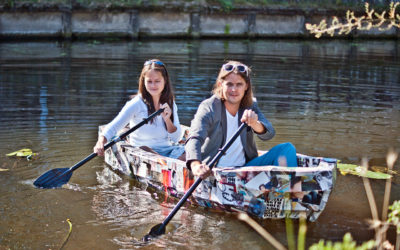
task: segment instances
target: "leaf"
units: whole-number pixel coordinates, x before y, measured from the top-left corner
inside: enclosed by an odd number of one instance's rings
[[[5,155],[8,156],[12,156],[23,157],[38,155],[35,153],[33,153],[31,149],[24,148],[26,149],[21,149],[17,151],[7,154]]]
[[[346,164],[338,163],[337,166],[342,175],[349,174],[357,175],[358,176],[365,177],[373,179],[388,179],[392,177],[390,174],[380,172],[376,172],[369,170],[365,172],[366,171],[363,171],[362,167],[357,165],[351,164]]]
[[[9,169],[6,169],[0,168],[0,172],[9,171]]]

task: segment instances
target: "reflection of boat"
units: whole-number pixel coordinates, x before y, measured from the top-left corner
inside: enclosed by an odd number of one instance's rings
[[[337,160],[328,158],[307,156],[302,154],[298,154],[298,163],[300,167],[294,168],[271,166],[255,167],[247,167],[213,168],[214,176],[207,179],[201,183],[193,194],[190,200],[198,205],[218,210],[232,211],[232,208],[243,211],[261,218],[284,218],[288,216],[292,218],[298,218],[303,211],[311,222],[316,220],[325,207],[335,182]],[[105,151],[105,160],[113,169],[124,174],[133,176],[153,187],[170,195],[180,198],[194,181],[194,177],[186,167],[185,162],[155,154],[130,145],[126,141],[122,141]]]

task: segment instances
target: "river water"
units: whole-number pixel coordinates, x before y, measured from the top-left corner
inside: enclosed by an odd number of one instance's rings
[[[227,59],[239,60],[251,66],[253,73],[253,83],[259,106],[277,130],[275,138],[265,143],[258,141],[259,149],[267,149],[281,142],[291,141],[300,153],[336,158],[346,163],[360,163],[362,157],[368,157],[372,166],[385,166],[385,158],[389,148],[400,149],[399,125],[400,121],[400,44],[396,41],[308,41],[274,40],[249,41],[235,40],[202,40],[94,41],[71,42],[44,41],[26,42],[0,42],[0,169],[0,249],[59,249],[67,236],[69,228],[66,218],[72,221],[72,232],[63,249],[129,249],[134,248],[155,249],[159,248],[180,249],[208,248],[217,249],[273,249],[270,245],[251,228],[230,214],[212,213],[196,207],[184,207],[174,218],[175,231],[145,245],[138,242],[152,226],[162,221],[176,202],[148,190],[135,181],[110,171],[101,157],[94,159],[76,171],[67,185],[60,189],[37,189],[31,184],[39,175],[53,168],[70,167],[90,154],[97,137],[97,127],[110,121],[132,94],[137,93],[137,81],[144,61],[151,58],[159,58],[167,65],[175,90],[181,122],[188,125],[201,100],[208,97],[220,66]],[[337,182],[326,208],[316,222],[308,224],[307,245],[326,239],[334,241],[340,240],[347,231],[359,242],[372,238],[373,234],[365,220],[372,217],[362,182],[359,177],[338,174]],[[257,221],[282,243],[287,245],[285,222],[278,220]],[[8,157],[4,154],[28,147],[40,155],[32,160]],[[381,209],[385,182],[381,180],[370,180],[379,207]],[[400,199],[400,177],[394,175],[391,201]],[[392,227],[387,235],[394,244],[395,233]],[[399,163],[394,168],[399,171]]]

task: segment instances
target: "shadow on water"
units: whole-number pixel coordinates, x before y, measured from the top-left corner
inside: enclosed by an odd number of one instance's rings
[[[68,231],[67,218],[72,219],[73,231],[65,249],[99,248],[112,249],[140,247],[134,244],[154,225],[161,222],[176,201],[168,200],[145,187],[135,185],[125,177],[108,173],[101,158],[95,159],[74,173],[69,185],[62,189],[54,190],[34,189],[30,183],[42,173],[53,168],[70,167],[89,154],[96,140],[98,125],[106,123],[112,119],[131,95],[137,93],[137,82],[143,62],[151,58],[159,58],[167,65],[173,82],[181,122],[188,125],[200,102],[209,96],[219,68],[226,58],[239,60],[251,66],[254,73],[252,80],[259,105],[278,132],[276,137],[266,143],[258,141],[259,149],[267,149],[281,142],[291,141],[301,153],[337,158],[347,163],[359,163],[362,156],[369,156],[371,165],[384,166],[388,147],[399,148],[400,94],[400,45],[395,41],[292,41],[288,40],[234,41],[201,40],[197,41],[162,40],[158,41],[111,42],[76,42],[70,43],[48,42],[0,43],[0,168],[9,170],[0,172],[0,210],[3,216],[0,221],[0,248],[59,248]],[[165,247],[179,249],[187,246],[240,249],[246,248],[263,249],[266,241],[230,214],[211,213],[198,208],[185,207],[173,221],[174,231],[143,247],[148,249]],[[317,242],[320,238],[339,240],[347,230],[360,242],[373,236],[364,219],[371,217],[361,178],[353,176],[340,176],[325,210],[317,221],[308,225],[307,244]],[[284,222],[267,220],[260,223],[282,242],[286,244],[285,227]],[[5,157],[5,154],[22,148],[30,148],[40,156],[32,161]],[[384,181],[371,181],[379,205],[383,203]],[[399,200],[399,177],[395,175],[391,200]]]

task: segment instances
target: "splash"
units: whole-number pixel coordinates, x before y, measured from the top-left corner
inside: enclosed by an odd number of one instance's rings
[[[104,168],[101,172],[96,172],[97,178],[96,178],[100,185],[106,187],[110,186],[119,182],[123,179],[122,178],[108,168]]]

